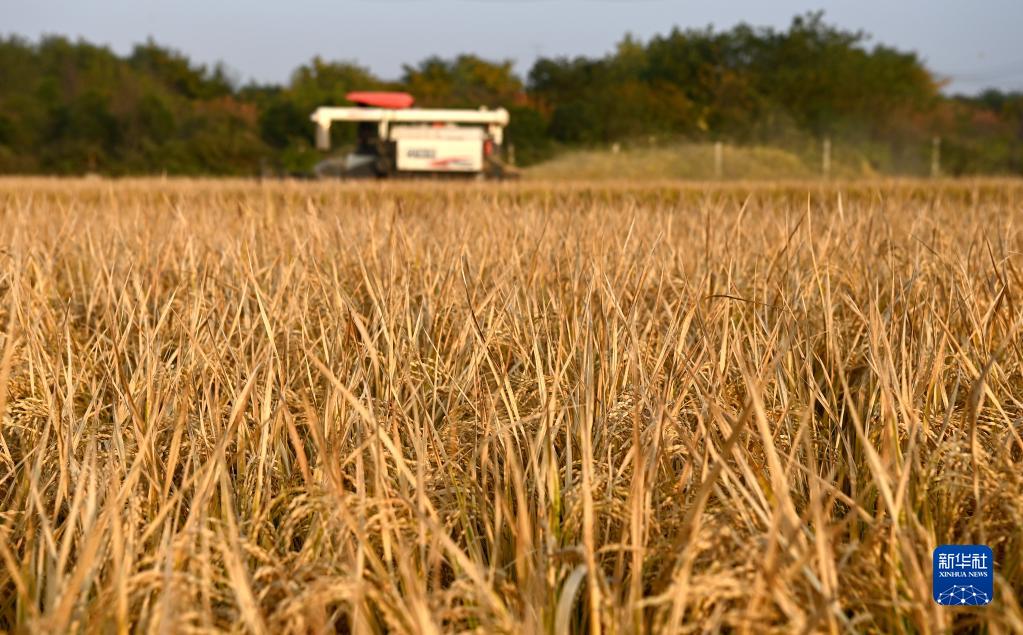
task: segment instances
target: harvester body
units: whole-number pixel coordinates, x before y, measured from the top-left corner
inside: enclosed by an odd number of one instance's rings
[[[335,122],[354,122],[358,125],[357,146],[341,161],[328,159],[316,167],[319,176],[334,174],[342,177],[409,175],[509,176],[510,169],[500,160],[500,152],[504,139],[503,131],[510,118],[505,109],[487,110],[422,109],[412,108],[413,98],[405,93],[360,93],[348,93],[347,98],[358,105],[353,107],[319,107],[309,117],[316,125],[317,147],[322,150],[330,149],[330,127]]]

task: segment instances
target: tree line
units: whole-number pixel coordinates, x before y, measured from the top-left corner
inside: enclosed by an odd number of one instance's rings
[[[988,91],[975,96],[944,96],[941,84],[916,54],[869,42],[867,34],[836,28],[816,13],[796,17],[785,30],[740,25],[728,30],[680,29],[642,41],[628,35],[605,57],[539,58],[524,78],[516,74],[512,60],[489,61],[468,53],[449,60],[434,56],[406,67],[398,80],[384,80],[357,63],[314,59],[295,70],[286,84],[238,83],[222,65],[205,66],[150,40],[121,56],[102,46],[51,35],[34,43],[13,35],[0,40],[0,173],[211,174],[306,173],[321,156],[313,149],[313,127],[307,116],[317,105],[342,104],[349,90],[404,90],[416,96],[418,105],[452,107],[504,106],[512,113],[507,136],[521,165],[538,162],[564,149],[622,143],[666,143],[713,140],[810,148],[822,138],[834,139],[879,173],[925,173],[932,137],[942,137],[943,169],[951,173],[1023,173],[1023,94]],[[351,126],[335,126],[332,133],[340,147],[352,140]]]

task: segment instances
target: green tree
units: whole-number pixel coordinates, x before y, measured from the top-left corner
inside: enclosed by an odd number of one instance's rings
[[[520,100],[523,92],[522,82],[514,73],[512,61],[490,62],[473,55],[461,55],[452,60],[447,60],[437,57],[430,57],[415,66],[405,66],[401,84],[415,96],[419,105],[430,107],[473,107],[483,106],[492,107],[507,106]]]

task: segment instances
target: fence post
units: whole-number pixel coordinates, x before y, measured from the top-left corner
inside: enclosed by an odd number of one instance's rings
[[[938,178],[941,174],[940,158],[941,146],[941,138],[938,136],[934,136],[932,140],[931,165],[931,178]]]
[[[720,179],[723,177],[723,143],[720,141],[716,141],[714,147],[714,172],[715,178]]]
[[[825,179],[830,178],[831,168],[831,141],[830,137],[825,137],[822,142],[822,174]]]

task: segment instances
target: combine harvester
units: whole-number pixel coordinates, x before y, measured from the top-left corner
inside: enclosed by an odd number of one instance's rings
[[[330,129],[333,122],[357,122],[357,140],[355,150],[346,156],[327,159],[316,165],[315,172],[318,177],[338,176],[343,178],[405,176],[448,176],[504,178],[516,175],[500,158],[504,127],[508,125],[509,115],[505,109],[454,110],[412,108],[415,99],[407,93],[385,92],[351,92],[345,97],[356,105],[352,107],[319,107],[309,117],[316,125],[316,143],[319,150],[330,150]]]

